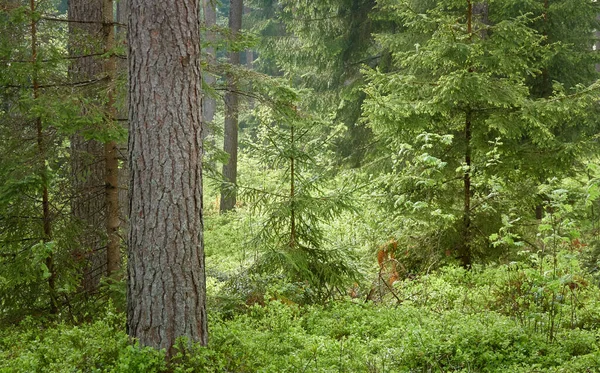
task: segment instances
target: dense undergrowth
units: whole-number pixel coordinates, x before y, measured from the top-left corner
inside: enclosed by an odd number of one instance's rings
[[[250,94],[240,110],[239,177],[235,185],[224,183],[218,170],[228,157],[220,151],[224,118],[221,101],[207,145],[203,179],[209,347],[181,342],[178,355],[167,363],[164,352],[138,346],[126,335],[124,273],[96,285],[89,268],[102,235],[87,243],[86,219],[72,216],[81,182],[73,179],[77,157],[68,147],[72,134],[86,131],[104,98],[81,96],[67,83],[68,92],[44,88],[41,100],[31,100],[31,84],[39,73],[43,87],[72,74],[63,58],[70,38],[65,27],[40,32],[40,56],[57,54],[46,71],[21,70],[30,59],[28,29],[35,13],[20,7],[4,16],[3,61],[8,61],[2,81],[16,90],[6,91],[0,117],[0,179],[6,180],[0,190],[0,372],[600,372],[600,171],[598,159],[598,55],[590,53],[598,23],[596,0],[538,2],[494,1],[475,4],[453,1],[351,1],[256,1],[248,8],[256,13],[259,3],[272,3],[274,13],[259,20],[260,57],[253,72],[207,63],[207,71],[220,79],[230,75]],[[216,47],[220,55],[232,48],[249,48],[259,26],[238,41],[223,35]],[[235,212],[219,214],[221,189],[238,193]],[[124,135],[120,125],[107,132],[95,126],[87,137],[103,142]],[[278,43],[262,38],[279,29]],[[39,204],[50,197],[50,211]],[[226,1],[218,13],[220,18],[228,10]],[[259,70],[275,72],[276,77],[262,75]]]
[[[410,238],[411,232],[399,233],[389,221],[366,201],[357,204],[364,209],[345,212],[328,223],[324,230],[323,242],[328,251],[346,253],[347,257],[333,256],[353,265],[355,279],[347,278],[345,284],[323,282],[328,295],[325,299],[310,281],[297,281],[279,269],[268,273],[257,271],[254,265],[270,247],[256,238],[264,225],[264,216],[245,207],[232,214],[218,214],[208,202],[205,229],[209,323],[209,346],[203,347],[181,342],[178,355],[166,363],[164,352],[138,346],[127,337],[125,322],[125,284],[107,282],[96,299],[77,309],[65,308],[60,315],[16,317],[20,322],[4,323],[0,329],[0,372],[387,372],[600,372],[600,294],[597,275],[598,261],[591,227],[578,223],[576,213],[585,209],[581,206],[572,206],[565,191],[551,199],[546,217],[532,226],[507,220],[499,234],[489,238],[501,255],[489,256],[468,270],[458,267],[456,258]],[[390,236],[397,236],[395,258],[388,257],[394,264],[376,263],[377,251],[381,252]],[[209,189],[208,201],[214,200],[216,192]]]
[[[265,294],[263,301],[230,314],[223,308],[213,308],[210,318],[210,340],[208,348],[198,346],[182,347],[178,356],[167,366],[162,352],[132,346],[125,332],[124,317],[110,305],[94,323],[70,324],[46,324],[43,320],[30,318],[0,332],[0,372],[352,372],[600,372],[600,347],[598,339],[600,327],[600,293],[592,278],[579,267],[578,252],[562,251],[556,255],[556,272],[553,258],[523,263],[465,270],[450,266],[433,273],[395,283],[391,292],[384,294],[379,302],[366,301],[362,298],[341,298],[323,305],[300,305],[275,293]]]
[[[458,267],[455,258],[442,254],[433,255],[422,246],[399,241],[393,268],[401,280],[393,281],[389,265],[377,266],[376,251],[382,249],[387,225],[374,210],[350,211],[331,221],[326,228],[323,241],[330,250],[348,253],[348,261],[355,264],[356,283],[328,287],[329,296],[323,300],[310,282],[293,280],[280,271],[266,273],[255,270],[253,266],[265,251],[264,243],[254,239],[263,225],[261,217],[241,207],[237,213],[218,215],[208,203],[205,230],[209,324],[209,346],[203,347],[181,342],[178,355],[166,363],[164,352],[138,346],[126,335],[124,283],[105,283],[98,299],[89,306],[56,316],[27,316],[18,323],[6,324],[0,329],[0,372],[354,372],[600,372],[600,296],[594,240],[581,237],[572,215],[578,210],[558,199],[536,230],[522,233],[510,221],[494,240],[505,255],[468,270]],[[525,246],[517,237],[530,237]],[[102,306],[102,296],[112,301]]]

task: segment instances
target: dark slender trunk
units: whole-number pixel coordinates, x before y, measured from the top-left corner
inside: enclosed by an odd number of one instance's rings
[[[553,91],[552,82],[550,81],[550,77],[549,72],[547,67],[543,67],[541,77],[541,88],[539,94],[541,98],[547,98],[551,96]],[[549,43],[548,36],[549,18],[548,14],[549,8],[549,0],[544,0],[543,12],[542,17],[544,25],[543,28],[543,36],[545,36],[543,43],[547,44]]]
[[[461,264],[464,268],[470,268],[472,263],[471,210],[471,193],[472,195],[471,184],[472,162],[471,158],[472,148],[471,144],[472,134],[472,111],[468,108],[465,114],[465,125],[464,129],[465,145],[465,169],[463,177],[463,189],[464,194],[463,207],[463,242],[460,248],[459,256]],[[473,7],[471,1],[467,0],[467,32],[471,40],[472,36]],[[472,68],[468,70],[472,73]]]
[[[120,223],[119,232],[128,232],[129,182],[129,168],[127,142],[118,143],[118,160],[120,160],[118,177],[119,189],[119,211]],[[115,38],[117,45],[121,44],[126,45],[127,33],[128,11],[128,0],[118,0],[116,10],[116,18],[118,23],[125,26],[117,26]],[[120,125],[127,129],[129,124],[125,119],[128,117],[126,105],[117,105],[117,115],[120,120]],[[117,76],[124,75],[124,77],[117,78],[126,80],[127,70],[127,59],[117,59]],[[121,239],[121,245],[126,247],[127,240]]]
[[[222,212],[231,210],[235,207],[236,201],[236,194],[235,185],[237,181],[237,164],[238,142],[238,111],[239,107],[238,100],[238,96],[235,92],[237,87],[233,74],[227,74],[228,89],[225,95],[225,113],[224,136],[224,151],[229,155],[228,162],[223,165],[223,178],[227,186],[223,188],[221,195],[220,210]],[[229,19],[229,26],[231,35],[234,39],[241,29],[243,8],[243,0],[231,0]],[[240,64],[240,53],[232,50],[229,54],[229,61],[232,66],[236,66]]]
[[[112,140],[105,143],[104,151],[106,168],[105,177],[106,220],[107,240],[107,253],[106,257],[107,265],[107,275],[112,276],[119,271],[121,266],[120,239],[118,230],[120,225],[119,208],[119,190],[118,175],[119,171],[118,150],[118,146],[116,141]],[[116,75],[117,69],[116,58],[113,53],[115,46],[115,38],[113,0],[103,0],[103,17],[104,53],[109,55],[104,62],[104,74],[106,75],[108,87],[107,92],[108,96],[105,111],[105,122],[108,127],[113,126],[117,115],[115,103],[116,87]]]
[[[254,70],[254,50],[250,48],[246,50],[246,68],[249,70]],[[247,98],[248,105],[250,109],[254,108],[254,99],[250,97]],[[248,15],[251,11],[252,10],[248,7],[244,7],[244,13]]]
[[[294,125],[292,124],[290,129],[291,133],[291,138],[292,154],[290,157],[290,212],[291,210],[290,219],[290,248],[294,249],[296,245],[296,234],[295,203],[295,158],[294,149],[295,145],[294,132]]]
[[[205,36],[205,42],[211,44],[216,41],[216,35],[212,28],[216,26],[216,17],[215,0],[203,0],[203,8],[204,24],[207,29]],[[216,101],[214,97],[204,94],[202,100],[203,136],[206,138],[212,135],[211,123],[213,122],[216,110]],[[213,45],[209,45],[205,50],[209,66],[213,66],[216,62],[216,53],[215,48]],[[209,86],[214,86],[216,82],[215,76],[206,72],[203,75],[204,82]]]
[[[37,137],[37,142],[39,158],[38,157],[40,177],[42,185],[42,213],[43,235],[43,242],[46,243],[52,241],[52,225],[49,196],[48,183],[48,176],[46,166],[46,153],[42,117],[37,117],[35,122]],[[31,24],[31,50],[32,54],[31,59],[33,75],[32,77],[33,93],[34,100],[39,100],[39,85],[37,63],[38,56],[37,51],[37,21],[35,20],[36,4],[35,0],[30,0]],[[50,299],[49,304],[50,313],[54,314],[58,313],[57,295],[56,288],[56,275],[54,265],[54,253],[49,253],[45,263],[49,273],[48,282]]]
[[[162,0],[129,0],[130,10],[128,35],[129,47],[129,140],[131,181],[130,186],[130,227],[129,236],[127,329],[130,336],[139,340],[141,345],[167,349],[167,358],[175,353],[174,345],[177,338],[185,337],[192,342],[207,343],[207,324],[202,209],[202,151],[201,86],[199,24],[199,0],[181,0],[170,2]]]
[[[547,98],[551,96],[553,91],[552,82],[550,81],[550,77],[549,72],[547,67],[543,67],[541,73],[541,81],[539,89],[539,92],[536,92],[540,98]],[[544,23],[543,32],[543,36],[545,36],[543,43],[548,43],[548,37],[547,30],[549,26],[548,22],[549,20],[548,14],[549,6],[549,0],[544,0],[544,5],[543,9],[542,18]],[[537,220],[543,219],[544,215],[544,208],[543,203],[540,203],[535,206],[535,216]],[[540,184],[544,183],[545,177],[540,175],[538,179]],[[538,196],[539,199],[542,196]]]
[[[461,265],[465,268],[470,268],[472,263],[471,230],[471,196],[472,192],[471,187],[471,169],[472,165],[471,158],[472,147],[471,149],[472,127],[472,115],[471,111],[466,111],[465,128],[465,165],[466,169],[463,177],[464,193],[463,216],[463,243],[460,254]]]

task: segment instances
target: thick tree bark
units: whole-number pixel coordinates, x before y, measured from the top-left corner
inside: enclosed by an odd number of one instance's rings
[[[216,40],[216,33],[210,29],[216,25],[216,11],[215,4],[216,0],[203,0],[203,8],[204,24],[207,29],[205,36],[205,41],[208,43],[214,43]],[[204,93],[202,100],[203,135],[204,139],[212,134],[210,127],[210,123],[214,120],[216,109],[216,99],[205,94]],[[205,52],[207,57],[207,61],[209,65],[214,65],[216,62],[216,52],[214,46],[211,45],[206,48]],[[205,83],[210,86],[214,86],[216,82],[216,79],[214,75],[205,72],[203,78]]]
[[[104,146],[101,142],[94,140],[86,140],[82,135],[73,135],[71,139],[71,159],[73,192],[72,211],[74,218],[82,224],[83,229],[81,233],[80,244],[82,248],[79,253],[73,253],[85,262],[83,273],[82,287],[89,292],[96,290],[100,279],[106,270],[106,259],[103,242],[105,234],[106,218],[104,213],[105,205],[105,178],[106,166],[104,156]],[[102,0],[70,0],[68,11],[69,19],[91,21],[95,23],[69,23],[69,31],[71,35],[69,49],[72,56],[81,56],[98,53],[103,51],[97,47],[86,53],[86,48],[96,45],[102,37]],[[103,70],[102,61],[96,57],[89,56],[73,59],[69,71],[70,78],[75,81],[82,81],[100,77]],[[89,97],[95,96],[97,92],[89,91]]]
[[[220,207],[221,212],[232,210],[235,206],[236,202],[236,193],[235,188],[229,188],[228,186],[235,185],[237,181],[237,163],[238,141],[238,106],[239,108],[238,96],[235,92],[236,88],[236,83],[232,74],[228,74],[227,78],[228,82],[228,90],[225,96],[224,150],[229,155],[228,162],[223,165],[223,175],[224,181],[227,186],[222,189]],[[229,25],[231,36],[235,38],[241,29],[243,9],[243,0],[231,0],[230,6]],[[229,61],[232,66],[240,65],[240,53],[232,50],[229,54]]]
[[[201,84],[199,26],[199,0],[180,0],[172,2],[161,0],[130,0],[129,37],[129,109],[130,129],[129,138],[131,182],[130,187],[130,212],[127,327],[129,335],[139,340],[141,345],[167,349],[168,356],[172,356],[175,340],[180,336],[207,344],[207,321],[205,303],[205,272],[203,242],[202,201],[202,157]]]

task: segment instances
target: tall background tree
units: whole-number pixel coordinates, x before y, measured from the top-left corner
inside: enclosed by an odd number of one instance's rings
[[[286,74],[296,86],[309,88],[314,90],[310,105],[311,110],[316,110],[332,118],[332,125],[325,130],[335,134],[332,145],[336,153],[336,164],[358,168],[366,159],[371,160],[375,149],[370,129],[359,120],[361,113],[361,104],[365,96],[361,89],[365,81],[360,71],[363,65],[386,67],[389,63],[389,54],[375,43],[372,36],[373,32],[401,27],[397,22],[382,22],[374,18],[376,1],[370,0],[327,0],[316,3],[291,0],[271,1],[256,0],[251,3],[256,9],[254,18],[258,19],[254,28],[261,36],[257,69],[275,75]]]
[[[208,66],[216,66],[216,49],[217,33],[215,30],[217,23],[216,0],[202,0],[204,25],[205,30],[203,42],[206,46],[203,51],[206,55],[206,62]],[[216,103],[216,98],[206,92],[203,96],[202,106],[203,120],[204,124],[203,135],[207,139],[213,131],[211,129],[217,108]],[[216,82],[216,76],[209,72],[203,70],[203,79],[206,85],[210,86],[214,86]],[[215,139],[210,139],[212,143]]]
[[[121,250],[119,230],[120,223],[119,194],[119,165],[118,144],[116,138],[108,138],[104,145],[104,154],[106,167],[105,188],[106,211],[107,253],[106,257],[107,265],[107,276],[113,276],[121,269]],[[112,126],[118,128],[116,101],[117,92],[116,88],[117,68],[117,62],[115,46],[115,21],[113,0],[103,0],[103,24],[103,42],[105,58],[103,68],[107,85],[106,100],[104,111],[104,122],[110,131]]]
[[[236,192],[238,153],[239,115],[239,100],[238,93],[236,92],[238,85],[235,80],[235,75],[230,73],[227,76],[227,91],[224,98],[225,107],[224,143],[223,150],[228,156],[227,161],[223,166],[223,177],[225,184],[221,193],[220,212],[232,210],[235,206],[236,202]],[[243,0],[231,0],[229,12],[229,29],[233,40],[240,31],[242,26],[243,6]],[[229,50],[229,62],[232,68],[240,65],[240,50]]]
[[[82,286],[90,292],[96,289],[100,279],[106,268],[105,252],[104,245],[105,209],[104,186],[105,180],[104,145],[96,139],[86,138],[81,132],[72,136],[70,140],[71,149],[73,188],[72,214],[81,225],[81,248],[79,254],[85,263]],[[102,61],[97,56],[103,52],[99,48],[102,32],[102,2],[98,0],[70,0],[68,4],[70,42],[69,47],[72,60],[69,70],[70,77],[75,81],[82,81],[95,79],[101,76],[103,70]],[[93,98],[97,94],[93,88],[87,87],[80,94]],[[82,114],[86,115],[85,111],[82,107]]]
[[[84,288],[91,292],[97,288],[101,276],[114,274],[119,271],[121,260],[121,241],[119,229],[121,218],[119,199],[119,158],[118,141],[122,138],[124,133],[117,120],[117,51],[116,47],[114,10],[113,1],[91,0],[74,0],[69,3],[70,47],[72,63],[69,74],[73,80],[92,80],[96,83],[73,89],[74,94],[82,95],[81,106],[82,116],[90,116],[89,122],[80,128],[71,139],[73,178],[74,187],[73,214],[82,224],[84,231],[81,251],[88,264],[84,273]]]

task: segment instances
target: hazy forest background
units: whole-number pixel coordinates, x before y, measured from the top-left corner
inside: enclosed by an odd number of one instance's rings
[[[598,41],[600,6],[593,0],[205,0],[0,0],[0,372],[600,372],[600,96]]]

